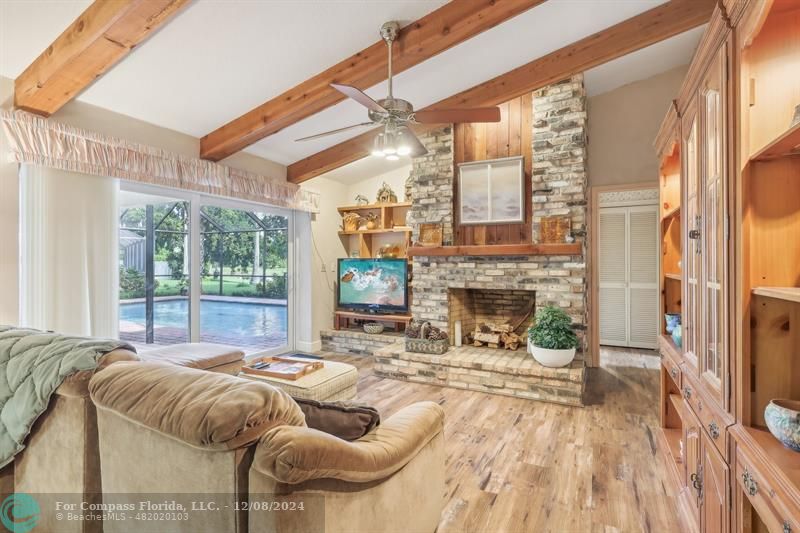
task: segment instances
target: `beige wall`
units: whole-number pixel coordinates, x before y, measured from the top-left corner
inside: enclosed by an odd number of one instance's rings
[[[89,130],[156,147],[190,157],[197,157],[199,153],[199,139],[176,131],[156,126],[152,124],[81,102],[72,101],[52,116],[54,120]],[[17,164],[7,162],[7,142],[0,131],[0,324],[18,324],[18,260],[19,256],[18,235],[18,189]],[[272,177],[286,179],[286,166],[255,156],[241,152],[222,161],[226,165],[236,168]],[[13,106],[13,80],[0,76],[0,104],[5,110]]]
[[[688,69],[685,65],[644,80],[638,81],[588,99],[588,164],[590,185],[595,186],[657,181],[658,163],[653,144],[656,134],[671,102],[675,98]]]
[[[320,212],[312,216],[311,226],[312,244],[311,279],[312,309],[312,341],[318,341],[320,329],[330,329],[333,324],[333,314],[335,307],[336,260],[341,257],[345,257],[345,248],[338,234],[341,219],[336,207],[350,203],[347,187],[336,181],[321,176],[303,184],[302,188],[320,193]]]

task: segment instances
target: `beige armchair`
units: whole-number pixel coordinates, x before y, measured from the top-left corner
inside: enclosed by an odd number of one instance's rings
[[[235,502],[247,502],[249,470],[256,442],[267,431],[278,426],[304,425],[304,416],[298,405],[285,393],[266,384],[229,375],[176,366],[168,363],[142,362],[115,364],[92,378],[89,386],[91,397],[96,405],[104,503],[129,503],[124,494],[152,495],[158,501],[168,497],[188,507],[203,494],[220,509],[214,512],[191,512],[186,520],[168,522],[170,531],[203,532],[247,532],[247,509]],[[127,522],[105,522],[103,531],[127,533],[137,528]],[[122,500],[115,500],[113,495],[122,495]]]
[[[364,437],[354,442],[348,442],[310,428],[281,426],[266,432],[257,446],[250,474],[250,493],[251,509],[249,519],[251,533],[300,533],[310,531],[322,531],[326,533],[393,532],[431,533],[436,530],[444,504],[445,482],[445,463],[443,429],[443,409],[433,402],[420,402],[402,409]],[[281,501],[304,504],[304,512],[289,509],[285,512],[261,511],[259,503],[272,495]]]

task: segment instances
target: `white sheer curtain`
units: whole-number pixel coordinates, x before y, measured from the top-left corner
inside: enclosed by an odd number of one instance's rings
[[[21,255],[20,274],[20,322],[24,326],[83,336],[116,337],[118,329],[118,179],[93,176],[23,163],[20,170],[21,187],[20,232]]]

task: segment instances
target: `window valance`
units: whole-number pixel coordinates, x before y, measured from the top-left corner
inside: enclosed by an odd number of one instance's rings
[[[246,200],[310,212],[319,212],[319,195],[283,180],[255,174],[197,158],[186,157],[160,149],[127,141],[63,124],[23,111],[0,110],[0,117],[10,145],[9,150],[14,161],[93,175],[113,177],[131,181],[195,191]]]

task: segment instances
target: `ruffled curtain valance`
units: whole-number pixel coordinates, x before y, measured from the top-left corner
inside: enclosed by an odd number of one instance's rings
[[[12,159],[19,163],[27,163],[91,175],[104,176],[246,200],[315,213],[319,211],[319,195],[282,180],[251,173],[197,158],[190,158],[152,147],[134,143],[52,121],[27,112],[0,110],[0,119],[10,144],[9,149]]]

